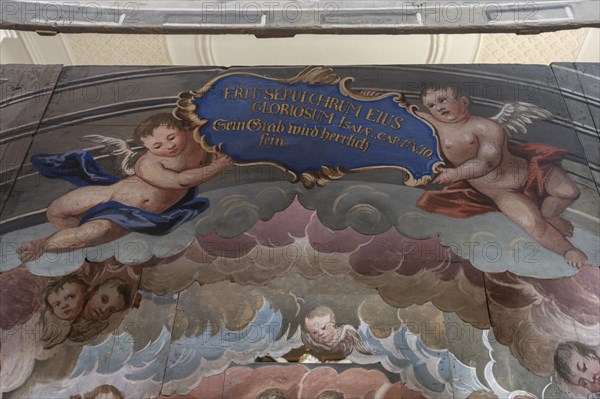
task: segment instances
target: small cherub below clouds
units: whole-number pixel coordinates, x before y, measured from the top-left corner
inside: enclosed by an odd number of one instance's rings
[[[554,365],[559,389],[566,391],[586,390],[589,399],[600,399],[600,359],[595,349],[582,343],[574,341],[560,343],[556,349],[554,357]]]
[[[316,351],[325,353],[340,352],[345,356],[349,355],[355,350],[363,354],[370,355],[372,353],[362,341],[354,327],[347,325],[337,326],[335,314],[332,309],[326,306],[318,306],[306,314],[304,320],[304,328],[302,331],[302,341],[308,348]]]
[[[125,399],[124,395],[115,387],[111,385],[105,384],[98,387],[82,395],[75,395],[70,397],[69,399]]]

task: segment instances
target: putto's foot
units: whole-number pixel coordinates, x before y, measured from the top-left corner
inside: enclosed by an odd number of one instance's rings
[[[16,251],[19,255],[20,259],[22,263],[33,261],[39,258],[43,254],[45,250],[45,246],[48,238],[41,239],[32,241],[22,244]]]
[[[574,229],[572,223],[561,217],[557,216],[555,217],[547,218],[547,221],[560,232],[563,236],[568,237],[572,237]]]
[[[588,261],[588,257],[581,251],[575,248],[566,252],[564,256],[566,261],[569,266],[574,267],[580,269],[585,266],[592,266]]]

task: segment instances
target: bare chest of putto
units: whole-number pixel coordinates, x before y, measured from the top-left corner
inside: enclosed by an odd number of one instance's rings
[[[479,145],[477,137],[474,131],[475,127],[468,123],[456,124],[448,124],[438,122],[436,125],[440,139],[442,151],[445,157],[452,165],[457,166],[472,158],[476,157]]]

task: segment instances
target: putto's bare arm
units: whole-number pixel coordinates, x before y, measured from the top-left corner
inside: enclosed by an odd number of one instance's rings
[[[144,156],[136,163],[135,169],[136,175],[151,185],[165,190],[174,189],[184,189],[197,186],[211,179],[222,172],[225,169],[233,165],[233,162],[230,157],[226,156],[219,158],[210,164],[205,166],[194,168],[179,172],[167,169],[158,159]]]

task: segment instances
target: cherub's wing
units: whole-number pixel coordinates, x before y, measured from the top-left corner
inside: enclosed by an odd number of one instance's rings
[[[359,352],[366,355],[370,355],[374,354],[374,351],[370,348],[368,344],[364,343],[359,336],[356,340],[355,338],[355,343],[354,348]]]
[[[117,157],[117,162],[119,160],[122,171],[127,175],[133,175],[135,162],[139,154],[138,152],[132,150],[129,145],[125,140],[116,138],[99,135],[87,135],[80,138],[83,140],[105,145],[103,152]]]
[[[502,126],[509,137],[521,134],[525,134],[527,131],[527,125],[538,119],[549,119],[553,117],[552,113],[533,104],[522,102],[506,103],[498,114],[490,118]]]
[[[370,355],[374,353],[372,349],[365,343],[362,340],[357,332],[350,326],[343,326],[344,331],[342,339],[340,341],[340,348],[343,353],[347,356],[355,349],[359,352],[366,355]]]

